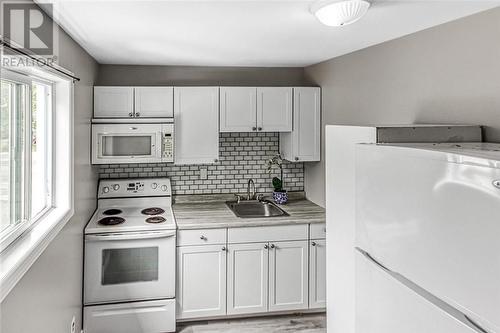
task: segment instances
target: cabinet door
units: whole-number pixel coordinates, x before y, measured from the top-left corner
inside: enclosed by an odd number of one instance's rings
[[[257,126],[259,131],[268,132],[288,132],[292,131],[292,88],[284,87],[264,87],[262,88],[257,88]]]
[[[326,307],[326,240],[322,239],[320,240],[314,240],[310,241],[309,254],[309,265],[310,269],[309,274],[309,308],[322,308]]]
[[[226,313],[226,251],[223,245],[204,245],[202,246],[186,246],[177,248],[177,317],[178,319],[225,315]]]
[[[320,111],[320,88],[314,87],[303,87],[299,88],[294,88],[294,130],[293,132],[294,160],[303,161],[320,161],[320,155],[321,118]]]
[[[221,87],[220,90],[221,105],[220,116],[220,132],[251,132],[256,130],[257,123],[256,116],[256,87]]]
[[[134,107],[134,87],[94,87],[94,118],[126,118],[133,117]]]
[[[135,117],[148,118],[160,118],[173,117],[173,87],[135,87]]]
[[[252,243],[250,244],[229,244],[228,269],[228,295],[227,314],[239,314],[260,313],[268,311],[268,243]]]
[[[290,241],[288,242],[277,242],[271,243],[269,251],[269,310],[273,311],[296,310],[308,308],[308,241]]]
[[[175,164],[201,164],[214,163],[218,161],[219,149],[219,128],[218,124],[219,114],[219,87],[175,87],[174,109],[175,137],[174,143],[175,147]]]

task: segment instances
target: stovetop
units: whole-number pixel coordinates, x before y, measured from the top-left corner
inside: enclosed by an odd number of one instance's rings
[[[137,179],[109,180],[101,181],[98,190],[98,207],[96,211],[85,228],[85,234],[134,232],[141,231],[168,230],[176,230],[176,225],[171,206],[170,181],[166,178],[156,178],[154,179]]]

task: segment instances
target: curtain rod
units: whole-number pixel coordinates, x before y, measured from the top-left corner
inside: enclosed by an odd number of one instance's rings
[[[56,67],[49,64],[38,58],[10,45],[9,43],[1,39],[0,40],[0,45],[5,47],[17,53],[27,57],[35,61],[39,64],[50,68],[66,76],[71,78],[74,81],[80,81],[80,78],[79,78],[68,73]]]

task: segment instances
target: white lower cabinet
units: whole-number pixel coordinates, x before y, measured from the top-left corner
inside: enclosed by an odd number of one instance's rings
[[[215,229],[179,231],[177,270],[177,319],[193,319],[222,317],[228,315],[262,314],[267,312],[292,311],[311,309],[320,309],[325,307],[326,283],[326,243],[325,239],[309,240],[309,225],[300,225],[236,228],[222,229]],[[322,237],[322,233],[315,232],[320,226],[315,226],[311,232]],[[200,239],[213,244],[199,245]],[[225,240],[227,234],[227,244]]]
[[[177,248],[177,317],[179,319],[219,316],[226,314],[226,255],[227,253],[225,245],[203,245],[199,246],[182,246]]]
[[[228,259],[228,291],[227,314],[244,314],[268,312],[268,263],[269,259],[268,252],[268,242],[265,243],[232,244],[229,246]]]
[[[303,309],[308,308],[308,241],[289,241],[285,242],[276,242],[270,244],[269,255],[269,311],[281,311]]]
[[[326,307],[326,239],[318,239],[316,240],[311,240],[309,246],[309,308],[322,308]]]

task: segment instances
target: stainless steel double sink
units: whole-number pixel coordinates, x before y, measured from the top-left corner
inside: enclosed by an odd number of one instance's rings
[[[290,215],[270,201],[264,200],[244,200],[242,201],[227,201],[226,204],[229,208],[237,217],[244,218],[276,217],[285,216]]]

